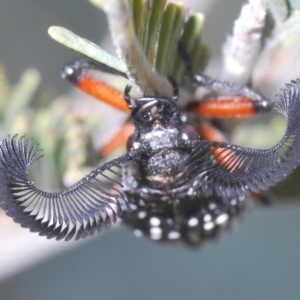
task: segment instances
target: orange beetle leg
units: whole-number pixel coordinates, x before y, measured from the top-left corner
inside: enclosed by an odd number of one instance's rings
[[[113,88],[104,82],[94,77],[88,73],[89,65],[84,64],[80,61],[75,61],[73,64],[66,66],[62,73],[62,77],[68,80],[78,88],[97,99],[102,101],[120,110],[129,113],[132,111],[128,107],[125,101],[123,93]],[[95,69],[94,64],[90,67]]]
[[[92,77],[92,76],[85,74],[77,81],[76,86],[83,91],[99,100],[100,100],[122,111],[129,113],[131,112],[126,103],[124,99],[124,95],[120,92],[101,81]]]
[[[225,136],[216,128],[207,122],[201,122],[199,125],[198,130],[201,137],[206,140],[222,142],[228,142]],[[220,165],[225,165],[231,171],[237,168],[239,163],[232,152],[228,149],[224,150],[225,149],[214,149],[212,153]],[[252,197],[258,200],[263,204],[268,205],[272,202],[272,198],[269,194],[264,192],[256,193],[252,192]]]
[[[257,113],[262,112],[269,111],[272,107],[268,108],[262,107],[262,103],[248,98],[242,97],[236,98],[227,98],[215,99],[217,98],[208,99],[197,104],[194,110],[199,115],[211,118],[239,118],[252,117],[256,115]]]
[[[129,137],[134,131],[135,127],[131,121],[128,121],[124,123],[124,124],[120,129],[106,144],[100,151],[100,155],[104,158],[109,156],[109,155],[123,146],[126,145],[127,141]]]
[[[227,169],[231,171],[235,170],[238,166],[239,164],[237,159],[234,155],[231,150],[219,148],[220,149],[213,149],[212,153],[220,165],[226,166]],[[228,141],[225,136],[221,133],[221,131],[216,128],[209,123],[204,121],[199,124],[198,131],[202,139],[207,140],[221,142],[228,142]]]

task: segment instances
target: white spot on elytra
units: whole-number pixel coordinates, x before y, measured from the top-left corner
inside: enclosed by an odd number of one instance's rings
[[[141,231],[137,229],[136,228],[133,232],[135,236],[140,237],[144,236],[143,235],[142,231]]]
[[[146,217],[147,213],[145,211],[141,211],[139,212],[138,213],[138,218],[143,219]]]
[[[224,223],[228,220],[229,217],[228,214],[224,214],[226,213],[219,215],[215,220],[216,224],[220,225]]]
[[[199,220],[195,217],[193,217],[189,219],[188,222],[188,226],[190,227],[194,227],[198,225],[199,224]]]
[[[150,230],[150,235],[152,239],[157,240],[161,239],[162,233],[162,229],[158,227],[152,227]]]
[[[204,222],[209,222],[213,219],[212,218],[210,214],[206,214],[206,216],[205,214],[203,218]]]
[[[216,204],[212,202],[213,203],[208,204],[210,205],[208,206],[210,210],[212,210],[216,209]]]
[[[156,217],[152,217],[149,221],[151,226],[155,226],[156,227],[160,225],[161,223],[160,219]]]
[[[168,238],[172,240],[180,238],[180,233],[176,231],[172,231],[168,233]]]
[[[207,222],[209,223],[205,223],[203,226],[203,229],[207,231],[208,231],[214,228],[215,224],[212,222]]]

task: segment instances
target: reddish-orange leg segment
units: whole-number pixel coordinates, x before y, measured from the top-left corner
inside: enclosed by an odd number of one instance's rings
[[[215,127],[209,123],[205,121],[201,121],[201,122],[198,127],[198,131],[202,139],[207,140],[213,141],[224,142],[228,143],[228,139],[226,138],[222,132]]]
[[[114,107],[115,108],[127,113],[131,112],[124,98],[124,94],[117,90],[113,88],[104,82],[94,77],[88,73],[88,70],[93,69],[98,69],[99,65],[92,61],[88,60],[79,60],[70,65],[66,66],[61,76],[67,79],[78,88],[97,99],[102,101]],[[122,127],[106,144],[100,151],[100,155],[104,158],[107,157],[116,150],[127,143],[128,137],[134,132],[134,127],[131,121],[127,121]]]
[[[210,124],[210,123],[203,121],[199,124],[198,129],[198,131],[202,139],[213,141],[224,142],[228,143],[228,141],[224,135],[222,134],[220,130]],[[222,149],[216,149],[213,151],[213,155],[220,165],[226,165],[227,168],[232,171],[238,166],[238,163],[236,159],[231,151],[227,149],[226,150]]]
[[[86,93],[110,105],[119,110],[129,113],[131,112],[124,100],[124,95],[120,92],[101,81],[87,74],[83,74],[77,81],[76,86],[77,87]]]
[[[198,129],[198,131],[202,139],[213,141],[226,142],[228,142],[227,138],[224,136],[222,132],[208,122],[203,121],[199,124]],[[225,151],[221,149],[218,149],[214,150],[213,154],[216,159],[221,165],[225,165],[226,163],[228,170],[229,168],[232,172],[238,165],[238,163],[235,158],[233,154],[228,150]],[[270,196],[264,192],[260,193],[252,193],[252,196],[257,199],[264,204],[270,204],[271,200]]]
[[[91,61],[84,61],[84,64],[80,61],[75,61],[73,64],[66,66],[62,73],[62,77],[68,80],[78,88],[97,99],[102,101],[120,110],[128,113],[132,112],[128,107],[124,98],[124,94],[121,92],[113,88],[104,82],[94,77],[88,73],[88,69],[95,69],[95,64]]]
[[[256,101],[249,98],[243,97],[236,97],[234,98],[213,98],[205,100],[195,105],[194,110],[196,113],[202,116],[212,118],[240,118],[253,117],[258,113],[267,111],[261,106],[261,102]]]
[[[132,111],[128,107],[124,99],[124,94],[116,90],[105,83],[87,74],[83,74],[77,79],[76,86],[88,94],[120,110],[129,113]],[[134,131],[134,126],[131,121],[127,121],[121,128],[105,145],[100,151],[100,155],[104,158],[108,156],[115,151],[126,144],[129,137]]]
[[[110,139],[100,151],[100,155],[104,158],[109,156],[109,155],[123,146],[126,145],[127,141],[130,136],[134,131],[134,127],[133,123],[129,120],[130,121],[126,121],[116,134]]]

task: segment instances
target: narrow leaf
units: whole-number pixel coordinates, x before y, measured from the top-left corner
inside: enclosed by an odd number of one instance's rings
[[[97,45],[89,41],[62,27],[56,26],[51,26],[48,30],[49,35],[55,40],[60,43],[73,50],[79,52],[92,59],[108,67],[110,70],[112,72],[120,75],[126,77],[126,68],[124,64],[119,60],[108,53]]]

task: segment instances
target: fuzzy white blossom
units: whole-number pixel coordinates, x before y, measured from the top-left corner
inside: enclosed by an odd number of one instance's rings
[[[239,18],[235,21],[232,35],[227,38],[223,48],[223,67],[222,78],[231,81],[242,84],[247,84],[249,80],[255,62],[259,54],[261,47],[261,43],[263,31],[265,25],[266,9],[265,5],[259,0],[249,0],[249,3],[242,8]]]

